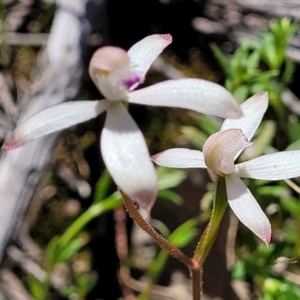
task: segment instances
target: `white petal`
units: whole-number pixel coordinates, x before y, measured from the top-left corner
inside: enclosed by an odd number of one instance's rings
[[[223,123],[221,130],[225,130],[235,128],[241,129],[248,139],[250,141],[261,122],[265,112],[268,106],[268,95],[265,91],[260,93],[256,94],[241,104],[240,106],[244,115],[244,117],[237,119],[226,119]]]
[[[241,222],[268,245],[270,241],[271,237],[271,226],[269,221],[265,214],[262,210],[254,197],[246,186],[237,175],[233,174],[225,177],[227,194],[229,204],[234,213]]]
[[[177,80],[170,80],[162,82],[140,90],[129,93],[129,102],[133,103],[150,105],[153,106],[161,106],[182,108],[189,109],[202,113],[210,115],[215,115],[221,117],[231,117],[233,118],[242,116],[241,109],[231,94],[225,89],[219,85],[211,82],[199,79],[179,79]]]
[[[197,150],[193,150],[182,148],[173,148],[159,153],[151,157],[152,160],[157,164],[161,166],[176,168],[206,168],[205,162],[204,161],[204,157],[202,152]]]
[[[30,141],[54,132],[88,120],[96,117],[108,108],[109,104],[108,100],[103,100],[99,101],[73,101],[60,104],[53,106],[42,111],[33,116],[17,127],[4,143],[3,148],[7,150],[16,148]]]
[[[107,112],[107,116],[101,139],[101,148],[103,159],[107,168],[115,182],[123,192],[145,209],[150,209],[153,205],[156,199],[157,191],[157,179],[155,169],[150,159],[150,156],[144,138],[142,134],[122,103],[116,103],[109,108]]]
[[[300,176],[300,151],[286,151],[269,154],[258,157],[235,166],[235,171],[240,177],[267,180],[283,180]]]
[[[162,34],[164,35],[154,34],[156,35],[151,35],[143,39],[135,44],[129,49],[127,53],[130,58],[132,66],[139,72],[142,77],[144,77],[153,62],[160,54],[164,49],[166,47],[172,42],[172,36],[169,34]]]

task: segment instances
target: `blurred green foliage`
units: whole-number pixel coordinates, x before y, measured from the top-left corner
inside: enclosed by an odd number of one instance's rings
[[[108,186],[112,182],[105,171],[97,183],[97,187],[101,186],[103,189],[96,189],[96,191],[93,204],[74,221],[65,231],[61,236],[54,236],[48,244],[45,251],[44,263],[43,267],[46,273],[46,278],[41,281],[31,275],[28,276],[28,285],[34,299],[51,299],[50,289],[55,288],[63,295],[69,298],[84,299],[97,282],[97,276],[91,270],[84,272],[78,272],[71,262],[87,243],[88,239],[84,233],[85,228],[91,221],[97,217],[122,205],[122,201],[117,191],[107,197]],[[69,276],[68,284],[59,287],[55,285],[52,279],[54,271],[63,263],[66,264]]]
[[[266,113],[268,120],[264,121],[255,135],[252,147],[247,149],[240,157],[241,161],[266,153],[275,152],[279,148],[289,150],[299,150],[300,142],[299,117],[285,106],[283,99],[283,93],[289,90],[289,84],[293,78],[294,64],[286,55],[286,48],[290,37],[296,32],[297,28],[295,24],[286,18],[271,22],[268,30],[260,33],[256,42],[244,40],[230,59],[216,46],[212,46],[213,51],[225,75],[225,85],[235,96],[241,102],[253,94],[260,91],[268,91],[270,102],[270,110],[275,113]],[[249,180],[248,186],[272,222],[273,234],[273,243],[267,248],[243,230],[243,234],[237,233],[238,237],[236,247],[238,259],[232,271],[233,279],[243,280],[250,284],[250,288],[253,292],[252,298],[264,300],[299,299],[300,295],[299,283],[300,267],[298,260],[300,256],[300,222],[300,207],[298,182],[286,181],[289,185],[284,183],[257,181]],[[275,267],[278,262],[278,258],[286,257],[286,266],[281,270],[276,272]],[[294,264],[289,263],[291,256]],[[293,185],[294,191],[288,186]]]
[[[299,116],[285,106],[282,93],[289,91],[289,84],[293,78],[294,64],[285,54],[288,40],[296,31],[296,25],[286,18],[271,22],[268,30],[260,33],[256,41],[245,40],[229,58],[215,44],[211,47],[225,75],[225,86],[241,102],[257,92],[268,91],[270,99],[270,109],[253,139],[253,146],[242,153],[238,160],[243,161],[263,154],[285,149],[287,150],[300,149],[300,129]],[[248,180],[247,185],[271,220],[273,231],[272,242],[269,247],[264,246],[246,228],[240,228],[237,233],[235,249],[236,253],[236,262],[232,270],[232,280],[244,280],[250,288],[253,298],[263,300],[300,299],[299,279],[300,275],[300,206],[298,181],[274,182]],[[76,295],[78,299],[83,299],[97,282],[97,276],[90,270],[84,273],[77,272],[69,262],[82,251],[88,240],[84,234],[87,224],[95,218],[122,205],[122,201],[117,191],[109,195],[111,179],[107,172],[104,172],[95,187],[94,203],[76,219],[61,236],[54,236],[46,248],[43,268],[46,272],[46,279],[42,281],[28,274],[28,286],[34,299],[50,299],[50,289],[55,288],[63,295],[70,299]],[[206,193],[200,203],[203,211],[197,220],[193,219],[188,220],[172,232],[162,223],[156,222],[169,241],[179,248],[186,246],[198,233],[197,228],[199,221],[207,221],[211,214],[212,198],[212,185],[209,185]],[[192,147],[201,149],[207,137],[220,129],[220,120],[201,115],[192,114],[193,125],[181,126],[181,133]],[[187,177],[185,171],[163,168],[157,168],[159,180],[159,200],[168,201],[177,206],[182,204],[182,198],[171,189],[177,186]],[[150,264],[143,271],[149,280],[147,288],[139,296],[139,300],[148,299],[152,289],[166,265],[169,255],[164,249],[158,249]],[[68,264],[70,279],[67,285],[60,287],[54,286],[51,277],[59,264]],[[280,271],[275,269],[282,259],[286,266]],[[132,267],[128,258],[128,268]]]
[[[95,186],[94,200],[91,206],[78,217],[65,231],[61,236],[54,236],[48,244],[45,250],[45,255],[43,268],[47,277],[41,280],[28,273],[27,285],[34,299],[40,300],[51,299],[51,294],[50,290],[54,288],[62,295],[70,299],[85,299],[88,294],[97,282],[97,275],[91,270],[84,272],[79,272],[71,263],[89,241],[85,232],[86,227],[91,221],[99,216],[122,206],[122,200],[118,191],[112,194],[108,194],[112,184],[111,178],[107,171],[104,171]],[[163,168],[158,168],[159,194],[160,199],[172,202],[177,205],[181,204],[181,197],[169,189],[179,184],[184,180],[186,176],[185,172],[178,170],[172,172]],[[183,247],[193,238],[196,233],[195,228],[197,222],[191,219],[182,225],[171,234],[163,223],[163,225],[171,241],[179,247]],[[168,256],[164,250],[160,250],[147,272],[152,280],[152,285],[156,282],[166,263]],[[66,284],[58,287],[52,279],[54,273],[61,264],[65,264],[68,270],[69,277]]]
[[[286,49],[289,39],[297,30],[295,23],[286,18],[271,21],[268,30],[260,33],[255,41],[246,38],[230,57],[224,54],[216,45],[212,45],[213,52],[225,76],[225,87],[232,92],[238,101],[242,102],[257,92],[267,91],[269,95],[270,106],[262,123],[252,141],[254,145],[244,150],[238,161],[245,161],[263,154],[281,150],[300,150],[300,124],[298,115],[285,106],[283,99],[283,92],[290,92],[289,85],[293,78],[294,70],[294,65],[291,59],[286,56]],[[252,293],[251,299],[272,300],[292,298],[290,299],[298,299],[300,294],[300,265],[298,261],[300,257],[300,205],[299,196],[300,190],[298,186],[300,180],[281,182],[271,182],[256,180],[246,180],[249,188],[270,219],[273,231],[272,237],[273,243],[268,247],[262,244],[246,228],[238,228],[236,244],[236,253],[237,261],[232,270],[232,278],[246,281]],[[220,129],[221,124],[220,120],[202,115],[193,115],[194,126],[183,126],[181,131],[191,146],[200,150],[208,136]],[[293,258],[293,264],[287,263],[285,269],[278,273],[274,272],[273,268],[280,257],[286,257],[286,262]],[[201,200],[208,199],[211,204],[210,192]]]
[[[260,33],[257,40],[244,39],[231,58],[227,58],[215,44],[211,47],[225,75],[225,87],[232,92],[238,101],[243,101],[255,93],[262,91],[268,91],[270,104],[277,115],[278,121],[285,122],[283,111],[284,107],[282,100],[282,92],[287,89],[288,84],[291,82],[294,70],[294,65],[291,59],[285,55],[289,38],[294,34],[297,28],[293,22],[286,18],[282,18],[271,22],[268,30]]]

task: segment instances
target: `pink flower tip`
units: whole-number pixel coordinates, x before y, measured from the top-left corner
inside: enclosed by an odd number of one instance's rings
[[[161,37],[166,40],[169,44],[172,43],[173,38],[172,37],[170,34],[162,34]]]
[[[267,235],[263,240],[265,242],[266,246],[269,246],[271,239],[271,233]]]
[[[156,162],[158,158],[163,152],[161,152],[156,154],[152,156],[151,155],[151,160],[155,163]]]
[[[265,228],[264,231],[262,227],[261,230],[259,232],[255,232],[255,234],[267,245],[265,246],[269,246],[271,239],[272,234],[271,230],[270,226],[269,228]]]
[[[12,138],[8,138],[4,143],[2,147],[2,150],[12,150],[20,147],[24,145],[26,143],[23,141],[17,141]]]

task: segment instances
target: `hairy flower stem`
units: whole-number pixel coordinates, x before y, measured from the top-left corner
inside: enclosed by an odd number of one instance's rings
[[[192,284],[193,300],[201,300],[202,289],[201,288],[201,277],[202,273],[201,268],[195,268],[191,270],[192,280]]]
[[[201,237],[193,257],[193,260],[198,263],[199,267],[201,267],[213,244],[217,235],[218,230],[219,226],[228,204],[227,199],[226,186],[225,182],[225,178],[220,175],[217,179],[216,190],[214,200],[214,206],[211,218]]]
[[[225,181],[224,177],[218,176],[217,181],[216,190],[214,200],[214,206],[211,218],[201,237],[192,259],[196,268],[190,269],[192,270],[193,290],[193,294],[194,300],[201,300],[201,272],[202,266],[216,238],[219,226],[227,206],[227,197]]]
[[[202,235],[194,254],[193,258],[188,257],[176,247],[171,244],[151,227],[141,215],[134,203],[125,193],[121,192],[123,197],[124,202],[129,213],[138,226],[150,235],[159,246],[167,250],[172,255],[188,267],[191,271],[192,278],[193,300],[200,300],[202,291],[201,286],[201,270],[205,259],[211,249],[217,235],[218,229],[227,206],[227,198],[225,181],[224,177],[219,176],[217,180],[216,190],[212,215],[210,221]]]
[[[176,247],[168,242],[166,239],[153,229],[141,215],[138,210],[135,204],[134,203],[125,193],[121,192],[124,202],[129,214],[139,227],[141,228],[152,237],[153,240],[162,248],[166,250],[174,257],[180,261],[188,267],[188,268],[192,269],[196,268],[193,260],[187,256],[181,251]]]

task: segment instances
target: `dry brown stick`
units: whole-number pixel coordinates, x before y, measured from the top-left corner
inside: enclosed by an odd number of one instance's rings
[[[2,269],[0,273],[0,287],[1,291],[0,298],[1,300],[5,299],[24,300],[33,300],[33,299],[28,293],[28,292],[21,281],[19,280],[13,272],[7,269]],[[1,297],[2,293],[4,293],[7,297],[8,298]]]
[[[23,33],[9,32],[5,34],[3,41],[4,42],[9,45],[13,45],[15,46],[19,45],[24,46],[24,45],[29,46],[38,46],[45,45],[47,41],[48,35],[49,34],[41,33]]]
[[[44,55],[47,59],[47,64],[43,66],[43,72],[51,72],[51,75],[43,87],[31,100],[18,119],[18,123],[37,112],[42,110],[52,105],[73,99],[77,93],[82,70],[81,56],[86,46],[86,41],[91,26],[87,26],[88,18],[92,19],[93,15],[87,16],[86,9],[87,4],[94,5],[99,5],[100,1],[96,2],[91,0],[66,0],[60,1],[61,7],[57,10],[47,44],[44,51]],[[43,170],[48,163],[51,157],[51,153],[54,146],[57,134],[54,134],[31,143],[19,149],[4,153],[3,154],[0,161],[0,261],[2,260],[5,248],[16,226],[17,221],[21,218],[35,189],[41,177]]]
[[[32,275],[41,282],[42,282],[46,281],[47,277],[47,275],[46,271],[41,268],[37,263],[27,256],[27,255],[17,248],[13,246],[9,246],[11,247],[8,247],[7,252],[8,256],[16,263],[20,265],[27,273]]]
[[[17,108],[13,100],[12,94],[11,94],[7,85],[5,81],[5,79],[2,73],[0,73],[0,102],[1,106],[4,110],[7,115],[12,118],[16,116],[17,112]]]
[[[131,277],[130,273],[130,269],[128,263],[128,245],[127,238],[128,240],[126,225],[126,212],[123,206],[114,210],[114,215],[115,223],[116,245],[116,249],[117,253],[120,263],[120,268],[118,276],[123,295],[125,300],[132,300],[136,299],[132,290],[125,282],[123,276],[125,275],[126,278]]]

